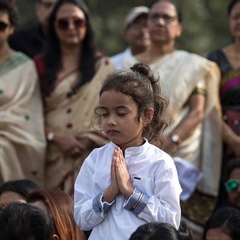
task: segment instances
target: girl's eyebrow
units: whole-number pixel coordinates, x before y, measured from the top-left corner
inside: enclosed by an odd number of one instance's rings
[[[121,109],[128,109],[126,106],[122,105],[114,107],[114,109],[118,109],[116,110]],[[105,110],[106,109],[107,111],[108,108],[103,106],[100,106],[96,107],[96,110],[103,110],[101,109]]]

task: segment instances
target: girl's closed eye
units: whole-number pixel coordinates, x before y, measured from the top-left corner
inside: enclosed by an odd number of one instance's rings
[[[117,115],[120,116],[124,116],[128,113],[126,112],[118,112]]]
[[[99,107],[99,108],[96,109],[95,112],[98,116],[103,117],[108,116],[109,112],[107,109]]]

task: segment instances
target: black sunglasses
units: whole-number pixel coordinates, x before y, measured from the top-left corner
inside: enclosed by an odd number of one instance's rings
[[[0,21],[0,31],[4,31],[10,26],[12,25],[9,23],[3,22],[5,21]]]
[[[86,20],[78,18],[79,19],[72,19],[74,20],[62,18],[60,20],[59,18],[56,22],[58,28],[65,31],[65,30],[69,29],[70,23],[71,22],[72,22],[75,28],[81,28],[85,26],[86,24]]]

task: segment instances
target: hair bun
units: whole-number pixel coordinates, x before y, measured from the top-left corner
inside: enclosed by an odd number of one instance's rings
[[[140,73],[145,76],[148,77],[150,72],[151,72],[150,67],[148,65],[141,63],[136,63],[131,67],[130,68],[133,72],[137,72]]]
[[[131,67],[129,68],[134,72],[140,73],[141,74],[148,78],[152,84],[155,83],[154,75],[152,71],[151,72],[151,68],[147,65],[142,63],[136,63]]]

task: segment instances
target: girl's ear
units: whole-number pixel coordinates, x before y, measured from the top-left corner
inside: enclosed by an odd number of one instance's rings
[[[154,109],[152,108],[148,108],[150,109],[145,110],[143,118],[144,124],[144,125],[148,125],[152,120],[154,115]]]

